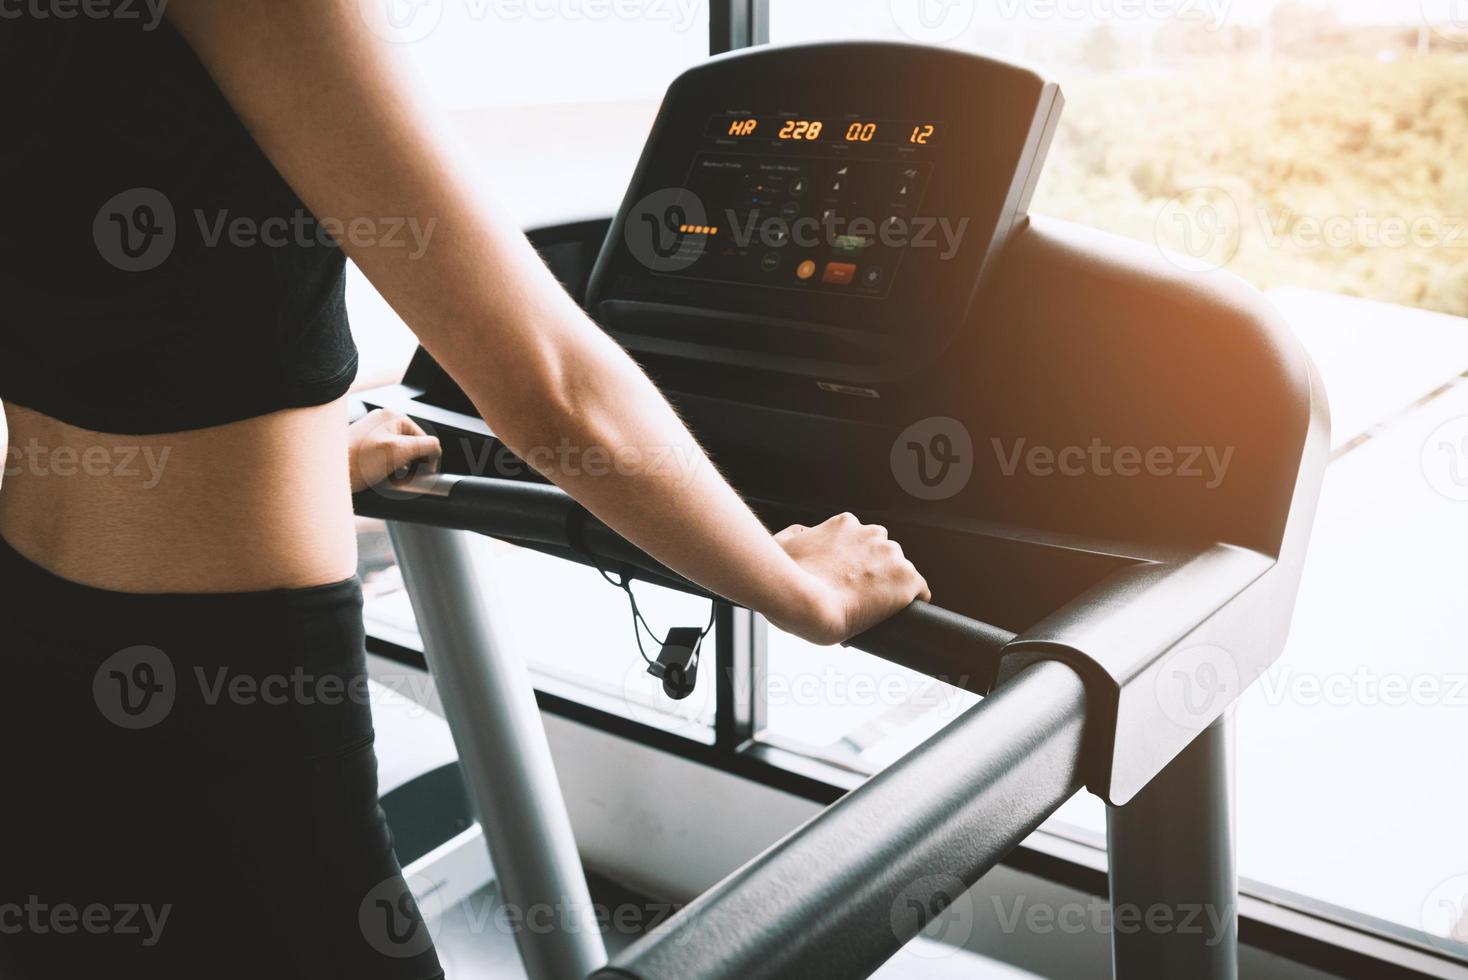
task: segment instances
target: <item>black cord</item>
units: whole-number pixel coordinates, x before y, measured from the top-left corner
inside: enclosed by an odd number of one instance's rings
[[[604,578],[611,584],[622,589],[627,595],[634,626],[634,633],[639,653],[647,664],[651,665],[656,662],[655,658],[649,656],[643,645],[642,631],[646,631],[647,635],[660,647],[666,644],[666,633],[662,640],[648,623],[641,611],[631,585],[631,578],[624,573],[619,581],[602,571]],[[717,600],[711,600],[710,616],[707,623],[700,633],[698,650],[690,666],[696,665],[701,655],[701,644],[711,631],[715,623],[717,607]]]
[[[666,633],[662,640],[647,622],[640,609],[635,595],[631,587],[632,577],[626,566],[618,569],[618,578],[614,578],[601,564],[585,544],[584,537],[585,522],[588,512],[582,507],[573,507],[566,519],[566,538],[571,547],[585,558],[608,583],[624,591],[628,598],[638,652],[648,665],[656,664],[656,659],[648,655],[643,644],[643,631],[662,648],[666,643]],[[711,631],[716,620],[717,600],[711,600],[709,620],[699,635],[699,647],[691,666],[697,664],[701,654],[701,644]]]

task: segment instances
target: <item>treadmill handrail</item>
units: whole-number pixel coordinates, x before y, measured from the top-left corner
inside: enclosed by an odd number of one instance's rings
[[[1060,662],[1046,661],[1029,666],[930,739],[722,881],[594,974],[597,980],[770,980],[792,977],[837,980],[868,976],[954,902],[970,901],[963,893],[1082,787],[1087,693],[1079,674]]]
[[[1001,680],[1040,660],[1062,660],[1092,685],[1096,743],[1089,758],[1088,788],[1107,803],[1121,806],[1138,793],[1256,678],[1249,665],[1266,661],[1279,611],[1269,591],[1250,587],[1279,566],[1274,557],[1236,546],[1216,543],[1198,546],[1167,561],[1139,562],[1112,573],[1017,634],[920,601],[847,644],[979,695],[990,693]],[[471,530],[568,559],[629,572],[641,580],[707,596],[706,592],[641,551],[590,515],[563,491],[549,484],[493,478],[430,474],[395,487],[373,489],[357,496],[358,514]],[[1176,676],[1219,680],[1198,706],[1192,689]],[[578,545],[572,545],[572,525],[580,526]]]
[[[446,474],[422,474],[402,483],[369,489],[353,498],[357,515],[471,531],[508,542],[551,552],[559,557],[630,573],[639,580],[707,597],[712,594],[657,561],[596,519],[564,491],[552,485],[525,481]],[[988,693],[997,677],[1001,652],[1016,634],[918,600],[887,621],[845,644],[976,693]],[[571,541],[578,523],[580,542]]]

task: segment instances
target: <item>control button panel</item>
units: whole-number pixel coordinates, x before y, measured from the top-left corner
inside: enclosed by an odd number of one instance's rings
[[[910,248],[932,163],[904,152],[859,157],[705,152],[695,157],[686,186],[704,217],[697,231],[716,233],[687,235],[678,247],[680,277],[878,297],[887,295],[893,272],[900,269],[903,249]]]

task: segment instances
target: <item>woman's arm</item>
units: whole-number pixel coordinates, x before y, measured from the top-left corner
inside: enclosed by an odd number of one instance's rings
[[[190,43],[267,155],[319,219],[415,219],[433,234],[425,252],[344,241],[344,249],[464,390],[502,441],[629,540],[683,575],[811,640],[833,643],[873,625],[928,592],[922,579],[881,528],[864,527],[846,515],[813,529],[772,538],[706,457],[669,405],[632,360],[585,316],[542,263],[526,239],[494,203],[479,196],[428,125],[429,111],[413,99],[413,88],[360,17],[358,0],[172,0],[166,15]],[[585,452],[592,448],[626,461],[640,454],[644,467],[597,467],[589,474]]]

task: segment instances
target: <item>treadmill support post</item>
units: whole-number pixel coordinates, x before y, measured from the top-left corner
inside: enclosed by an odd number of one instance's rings
[[[1199,734],[1190,745],[1126,805],[1108,809],[1109,880],[1112,910],[1113,975],[1118,980],[1148,980],[1158,977],[1185,977],[1191,980],[1238,980],[1238,890],[1235,858],[1234,725],[1231,709]]]
[[[550,917],[557,929],[517,929],[515,938],[530,980],[562,980],[587,976],[605,964],[607,957],[529,675],[523,661],[498,632],[463,532],[390,520],[387,526],[404,576],[425,649],[491,855],[503,903],[526,921]]]

